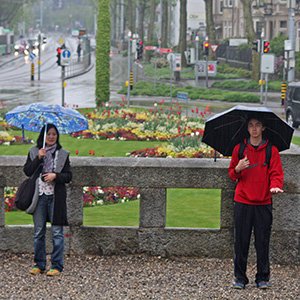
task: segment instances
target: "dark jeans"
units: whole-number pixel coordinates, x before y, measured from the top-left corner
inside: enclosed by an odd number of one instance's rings
[[[261,281],[269,281],[270,275],[270,266],[269,249],[271,232],[272,222],[272,204],[266,205],[249,205],[236,202],[234,204],[234,274],[236,278],[236,281],[247,284],[249,281],[246,275],[248,254],[252,228],[254,228],[255,245],[257,257],[257,273],[255,282],[257,283]]]
[[[48,196],[44,194],[38,197],[39,199],[36,208],[33,215],[34,227],[34,258],[35,266],[44,271],[46,267],[46,244],[45,242],[46,226],[47,219],[52,220],[53,208],[53,195]],[[51,268],[59,271],[63,270],[64,239],[63,226],[52,225],[51,227],[53,243],[53,249],[51,257]]]

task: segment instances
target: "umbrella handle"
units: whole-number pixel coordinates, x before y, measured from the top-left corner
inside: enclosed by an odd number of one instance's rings
[[[43,142],[43,149],[45,149],[45,143],[47,131],[47,122],[45,125],[44,135]]]

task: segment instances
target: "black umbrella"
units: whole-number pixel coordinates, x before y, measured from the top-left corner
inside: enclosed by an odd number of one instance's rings
[[[247,122],[251,116],[251,118],[256,118],[264,121],[265,130],[263,133],[263,137],[268,139],[273,145],[277,147],[279,151],[289,149],[294,129],[272,111],[266,107],[250,107],[238,105],[224,112],[215,115],[205,122],[205,129],[202,141],[216,150],[225,156],[231,156],[235,146],[249,136],[247,128]]]

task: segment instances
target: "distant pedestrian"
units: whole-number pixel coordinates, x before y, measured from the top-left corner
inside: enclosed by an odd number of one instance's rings
[[[79,62],[80,62],[81,48],[81,44],[79,43],[77,47],[78,61]]]

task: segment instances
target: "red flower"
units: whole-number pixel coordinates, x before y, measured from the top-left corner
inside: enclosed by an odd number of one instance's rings
[[[77,149],[76,151],[76,155],[78,155],[79,151]]]

